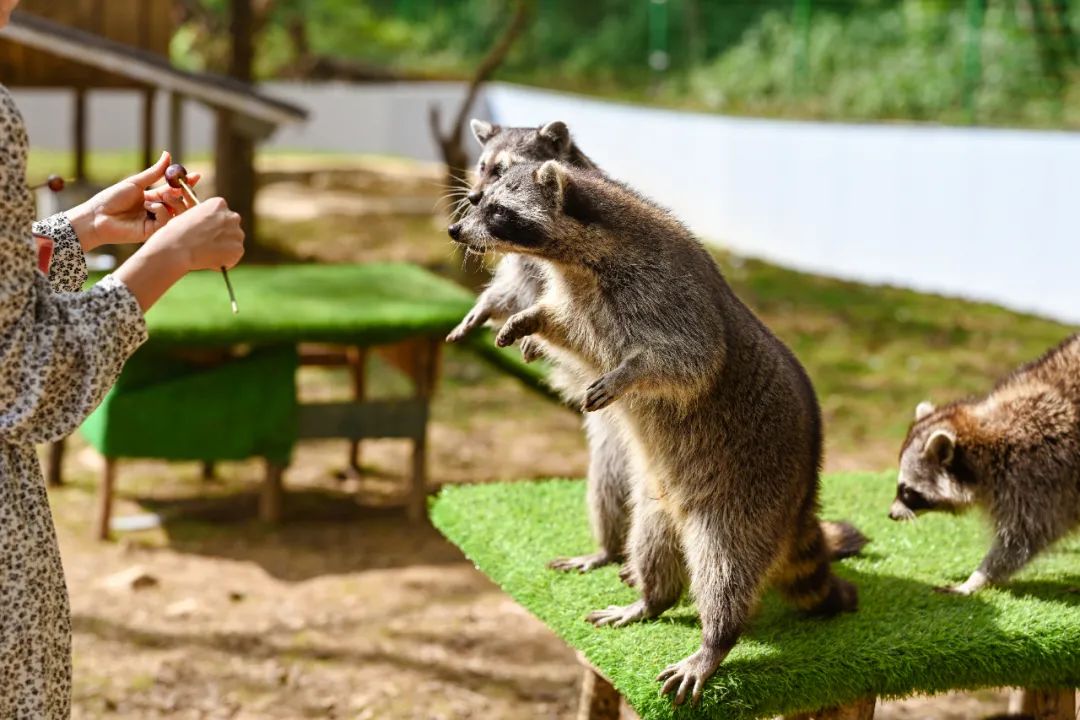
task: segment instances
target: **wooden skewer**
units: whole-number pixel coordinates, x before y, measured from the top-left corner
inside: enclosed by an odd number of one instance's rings
[[[166,181],[171,186],[181,189],[188,203],[192,206],[200,204],[200,200],[186,180],[187,172],[183,165],[175,164],[166,169]],[[238,306],[233,288],[226,269],[223,265],[220,269],[228,291],[233,314],[238,314]]]

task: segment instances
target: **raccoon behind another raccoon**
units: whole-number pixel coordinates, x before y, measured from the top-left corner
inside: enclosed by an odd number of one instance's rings
[[[940,408],[921,402],[901,451],[897,495],[889,514],[895,520],[909,520],[920,512],[936,510],[956,511],[975,504],[985,509],[994,527],[994,542],[982,562],[964,583],[944,590],[967,595],[989,584],[1002,584],[1042,550],[1080,525],[1080,336],[1073,335],[1039,359],[1014,371],[983,398],[954,402]]]

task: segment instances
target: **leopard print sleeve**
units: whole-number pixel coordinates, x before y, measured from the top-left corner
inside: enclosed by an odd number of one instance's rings
[[[33,224],[33,234],[51,238],[54,244],[52,260],[49,270],[49,277],[53,289],[58,292],[76,292],[82,289],[88,277],[86,261],[78,236],[64,213],[59,213]]]
[[[110,275],[87,292],[55,293],[48,280],[38,271],[32,234],[33,205],[25,178],[27,140],[22,118],[6,90],[0,87],[0,150],[0,443],[37,443],[59,439],[74,430],[97,405],[114,382],[128,356],[146,339],[145,321],[136,299],[124,284]],[[69,261],[78,239],[60,224],[57,231]],[[58,284],[76,288],[78,272],[55,273]]]

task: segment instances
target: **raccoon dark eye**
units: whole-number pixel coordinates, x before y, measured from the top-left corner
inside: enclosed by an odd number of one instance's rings
[[[486,163],[484,162],[480,162],[478,169],[480,174],[484,173],[486,169]]]
[[[491,171],[491,177],[494,179],[500,178],[504,171],[500,166],[494,166]]]

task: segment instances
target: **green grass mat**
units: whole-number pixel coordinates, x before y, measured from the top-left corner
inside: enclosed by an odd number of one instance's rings
[[[376,263],[360,265],[315,265],[239,266],[230,272],[241,312],[234,316],[230,311],[225,285],[219,272],[191,273],[167,293],[147,314],[150,336],[154,343],[205,344],[308,342],[354,342],[360,344],[386,343],[422,334],[441,334],[450,330],[470,308],[474,298],[468,291],[415,265],[404,263]]]
[[[699,708],[673,710],[654,678],[664,667],[697,649],[701,625],[688,601],[655,620],[620,629],[594,628],[582,619],[590,610],[636,600],[635,591],[620,584],[614,566],[587,575],[561,574],[544,567],[552,557],[588,552],[594,548],[587,525],[582,481],[558,481],[446,487],[432,506],[432,520],[479,568],[574,647],[580,649],[621,691],[644,718],[693,717],[755,718],[811,710],[875,693],[885,696],[1009,685],[1035,687],[1080,686],[1080,593],[1080,542],[1074,538],[1041,557],[1004,589],[992,589],[970,598],[934,594],[931,587],[964,580],[988,548],[988,529],[974,513],[966,516],[927,515],[910,524],[893,523],[885,517],[895,489],[895,473],[834,475],[825,479],[824,518],[854,520],[873,540],[861,557],[840,562],[839,573],[859,585],[860,611],[830,620],[801,618],[769,591],[750,627],[709,684]]]
[[[372,344],[387,343],[421,335],[445,335],[469,311],[475,298],[465,288],[410,263],[372,263],[356,265],[320,265],[240,266],[229,272],[241,307],[239,315],[231,315],[226,289],[219,272],[190,273],[165,295],[146,315],[152,344],[186,346],[270,343],[315,342]],[[466,344],[477,356],[552,399],[558,399],[545,384],[546,366],[542,361],[528,365],[521,361],[518,348],[496,348],[490,331],[476,332]]]

